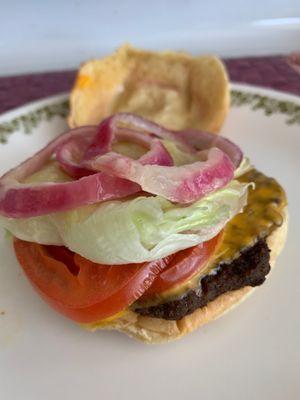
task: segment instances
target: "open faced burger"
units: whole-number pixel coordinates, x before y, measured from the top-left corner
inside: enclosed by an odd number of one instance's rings
[[[200,129],[218,130],[225,116],[229,98],[228,83],[225,71],[220,61],[213,57],[193,58],[184,54],[142,52],[126,47],[106,59],[85,64],[79,73],[71,98],[70,124],[74,127],[59,136],[31,158],[7,173],[0,179],[0,224],[12,234],[15,253],[26,275],[43,299],[59,312],[89,329],[116,329],[149,343],[162,342],[178,338],[224,313],[238,303],[256,287],[264,282],[284,242],[287,225],[286,200],[285,193],[279,184],[254,168],[238,146],[226,138]]]

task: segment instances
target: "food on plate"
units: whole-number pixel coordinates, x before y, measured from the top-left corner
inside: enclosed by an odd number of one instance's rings
[[[0,178],[0,224],[12,234],[15,254],[25,274],[44,300],[59,312],[89,329],[116,329],[149,343],[158,343],[176,339],[223,314],[243,299],[256,287],[263,283],[284,243],[287,226],[287,203],[284,191],[279,183],[253,168],[238,145],[224,137],[198,129],[205,126],[211,130],[218,130],[224,117],[217,106],[215,120],[212,106],[203,117],[201,109],[194,113],[195,99],[176,87],[176,102],[172,103],[173,96],[160,92],[167,86],[165,70],[178,61],[180,71],[188,68],[189,84],[194,83],[192,65],[200,63],[201,57],[195,58],[182,54],[141,52],[125,46],[114,56],[83,66],[72,94],[70,120],[73,128],[60,135],[32,157]],[[163,96],[162,107],[155,110],[149,106],[148,99],[157,92],[133,86],[132,71],[159,86],[158,97]],[[227,104],[229,96],[226,75],[220,61],[211,57],[212,64],[223,77],[215,88],[215,105]],[[119,91],[111,90],[115,81],[108,74],[114,64],[125,74],[118,82]],[[174,108],[183,92],[187,96],[184,100],[186,107]],[[193,90],[207,97],[204,83]],[[212,78],[208,71],[207,86],[211,85]],[[85,69],[89,65],[92,72],[92,79]],[[85,86],[83,76],[91,86]],[[125,95],[122,100],[113,96]],[[177,74],[175,66],[171,78]],[[166,107],[170,99],[171,111]],[[95,88],[88,79],[96,82]],[[104,107],[105,93],[108,101]]]
[[[286,224],[284,192],[276,181],[251,168],[239,147],[224,137],[195,130],[171,131],[133,114],[117,114],[102,121],[99,125],[76,128],[61,135],[38,153],[2,177],[0,181],[0,222],[14,237],[14,248],[18,259],[29,280],[45,300],[61,313],[91,329],[100,328],[116,328],[149,342],[158,342],[177,338],[222,313],[245,296],[254,287],[263,283],[270,269],[270,249],[272,263],[281,246]]]

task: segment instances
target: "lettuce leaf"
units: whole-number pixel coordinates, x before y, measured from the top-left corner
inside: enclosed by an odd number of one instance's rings
[[[45,244],[64,245],[75,252],[95,262],[106,264],[122,264],[143,262],[160,258],[208,240],[215,236],[233,216],[242,211],[247,202],[248,185],[234,180],[225,187],[188,206],[180,206],[158,196],[142,196],[132,199],[120,201],[109,201],[97,205],[85,206],[74,210],[37,217],[16,219],[0,217],[0,224],[15,236],[21,239]],[[65,179],[59,173],[59,179]]]
[[[234,178],[237,178],[241,176],[251,170],[253,167],[250,162],[249,158],[245,157],[244,157],[241,162],[241,163],[237,169],[235,170],[234,174]]]

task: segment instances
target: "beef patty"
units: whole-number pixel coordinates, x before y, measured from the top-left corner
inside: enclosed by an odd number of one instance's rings
[[[262,284],[270,270],[270,266],[269,262],[270,258],[269,253],[270,252],[265,239],[260,239],[257,243],[250,248],[242,252],[240,256],[229,264],[222,264],[217,267],[214,272],[202,277],[197,288],[188,290],[185,294],[176,299],[153,306],[136,308],[135,312],[141,315],[170,320],[178,320],[191,313],[197,309],[205,306],[222,294],[248,286],[254,287]]]

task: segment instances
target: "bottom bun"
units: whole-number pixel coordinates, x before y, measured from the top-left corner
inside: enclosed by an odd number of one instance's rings
[[[128,335],[149,344],[157,344],[175,340],[193,331],[197,328],[223,315],[240,303],[254,291],[254,287],[247,286],[243,288],[225,293],[203,307],[196,310],[191,314],[177,321],[166,320],[162,319],[143,316],[129,310],[124,313],[118,318],[102,323],[85,326],[86,329],[93,331],[99,329],[117,330],[123,332]],[[273,269],[277,257],[280,253],[286,240],[288,221],[287,209],[283,211],[283,224],[278,228],[267,238],[267,243],[270,250],[270,264]]]

